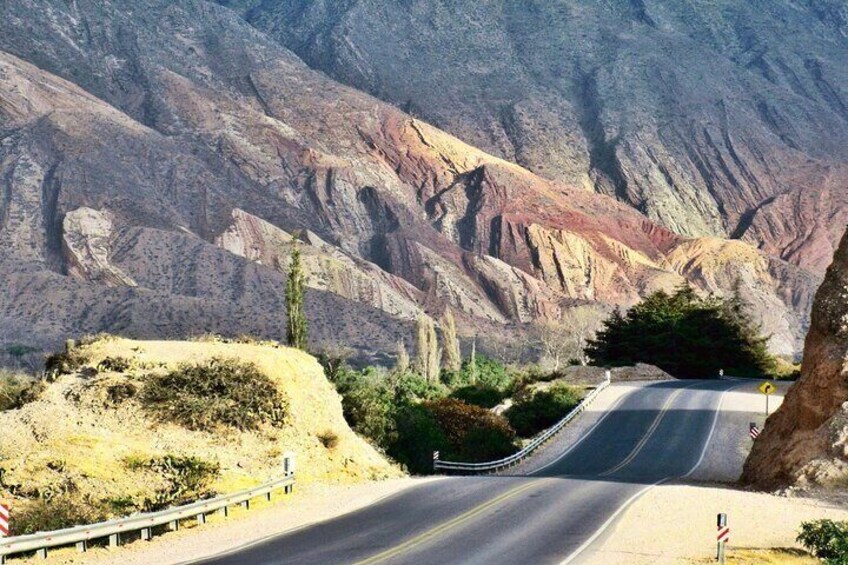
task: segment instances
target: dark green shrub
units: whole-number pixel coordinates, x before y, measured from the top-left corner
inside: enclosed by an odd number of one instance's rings
[[[446,459],[474,462],[491,460],[504,457],[515,451],[515,432],[504,418],[480,407],[467,404],[455,399],[447,398],[424,403],[424,407],[428,410],[447,440],[448,447],[442,455]]]
[[[221,425],[233,427],[242,430],[256,430],[263,424],[279,426],[284,422],[288,406],[286,401],[273,381],[253,364],[217,358],[201,364],[184,364],[166,374],[149,376],[141,395],[145,407],[165,421],[172,421],[192,430],[202,430]]]
[[[453,391],[451,397],[469,404],[478,406],[484,408],[491,408],[497,405],[506,397],[506,393],[496,388],[485,385],[469,385]]]
[[[107,371],[123,373],[130,369],[131,363],[128,359],[121,357],[105,357],[97,366],[98,371],[106,372]]]
[[[19,509],[15,509],[14,516],[10,523],[11,529],[10,535],[25,535],[73,527],[74,526],[94,523],[108,519],[103,509],[93,504],[65,496],[57,496],[47,500],[41,499],[30,502]]]
[[[837,522],[830,520],[817,520],[815,521],[802,523],[801,528],[797,541],[817,557],[824,560],[829,565],[848,565],[848,522]]]
[[[731,299],[701,298],[687,285],[672,294],[659,291],[646,298],[623,315],[617,311],[607,320],[595,339],[589,342],[586,352],[595,364],[613,366],[631,365],[640,362],[652,364],[679,378],[717,377],[720,368],[730,375],[752,377],[770,376],[776,368],[775,360],[767,348],[768,337],[759,335],[759,329],[752,321],[737,290]]]
[[[71,348],[71,349],[50,355],[45,361],[45,367],[44,372],[47,379],[52,380],[62,375],[71,374],[79,371],[86,364],[90,362],[89,357],[81,352],[78,348]]]
[[[208,461],[192,456],[184,456],[166,455],[161,457],[142,460],[135,458],[126,459],[127,468],[134,470],[148,470],[160,475],[168,481],[168,486],[155,492],[151,498],[146,498],[140,508],[147,512],[160,510],[172,506],[184,504],[198,500],[215,496],[215,492],[209,489],[209,484],[219,475],[220,467],[218,463]]]
[[[406,467],[410,473],[419,474],[425,474],[432,473],[432,453],[438,450],[446,453],[450,446],[444,434],[432,414],[423,405],[407,405],[399,408],[396,415],[396,422],[397,430],[396,437],[387,451],[390,456]]]
[[[106,390],[107,398],[107,404],[113,406],[119,405],[135,397],[138,392],[138,388],[135,384],[127,382],[128,383],[119,383],[108,386]]]
[[[506,411],[505,415],[511,425],[516,431],[520,437],[531,437],[554,424],[561,419],[580,402],[580,395],[575,389],[563,384],[555,384],[546,390],[534,391],[526,390],[518,395],[513,405]]]

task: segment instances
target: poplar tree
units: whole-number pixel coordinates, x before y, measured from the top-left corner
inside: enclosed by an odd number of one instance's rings
[[[417,320],[416,331],[416,338],[417,342],[415,368],[418,373],[431,383],[437,383],[440,373],[440,354],[435,326],[433,320],[425,314],[421,314]]]
[[[296,239],[293,241],[285,294],[288,317],[287,330],[287,342],[289,346],[303,350],[307,348],[307,340],[308,326],[304,308],[305,278],[301,261],[301,253]]]
[[[397,343],[397,359],[395,369],[396,374],[403,374],[408,372],[410,368],[410,359],[404,340],[400,339]]]
[[[447,370],[456,372],[460,370],[462,362],[460,348],[460,343],[458,338],[455,320],[449,307],[445,312],[441,320],[442,332],[443,367]]]

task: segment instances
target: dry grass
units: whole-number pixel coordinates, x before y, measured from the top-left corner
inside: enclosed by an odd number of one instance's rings
[[[727,562],[730,565],[817,565],[822,562],[803,550],[792,548],[774,548],[772,549],[743,549],[728,551]],[[716,563],[715,559],[711,558],[691,561],[690,563],[696,564],[701,564]]]

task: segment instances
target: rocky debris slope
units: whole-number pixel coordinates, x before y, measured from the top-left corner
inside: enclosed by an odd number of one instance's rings
[[[421,310],[437,316],[447,306],[454,308],[464,332],[512,335],[505,325],[558,318],[563,309],[587,302],[630,305],[646,293],[690,281],[704,291],[728,292],[736,283],[735,271],[748,273],[741,281],[779,352],[797,351],[816,277],[740,242],[740,260],[719,246],[685,239],[610,197],[546,178],[479,150],[391,106],[328,79],[222,6],[202,1],[79,1],[59,5],[41,0],[4,4],[0,25],[0,218],[0,312],[8,340],[52,344],[68,335],[106,330],[145,337],[211,332],[283,336],[283,289],[290,234],[302,233],[311,289],[307,305],[316,343],[340,342],[363,351],[391,350]]]
[[[446,3],[373,0],[264,2],[257,0],[218,0],[332,77],[391,102],[482,149],[525,166],[537,174],[614,196],[682,235],[742,238],[775,255],[823,274],[848,217],[848,40],[844,5],[830,0],[776,0],[765,5],[723,0],[694,5],[684,0],[641,0],[629,2],[480,2],[465,0]]]
[[[787,394],[783,404],[767,421],[763,432],[755,443],[744,469],[743,482],[766,488],[797,484],[844,485],[848,472],[848,233],[847,231],[814,301],[811,329],[806,339],[800,379]]]
[[[299,351],[276,346],[206,342],[155,342],[105,338],[73,352],[87,361],[80,371],[60,377],[42,392],[39,399],[19,409],[0,413],[0,466],[4,471],[0,493],[22,510],[34,500],[51,496],[85,500],[92,506],[109,506],[111,500],[140,505],[158,489],[167,488],[167,468],[149,470],[132,463],[165,458],[196,458],[220,467],[209,487],[217,493],[235,492],[280,476],[283,452],[293,451],[297,458],[298,483],[344,483],[400,476],[401,472],[348,427],[342,413],[341,400],[315,359]],[[174,423],[160,421],[144,409],[138,399],[149,375],[171,369],[184,362],[201,363],[215,357],[253,363],[272,380],[289,403],[283,427],[264,426],[254,432],[224,427],[193,431]],[[330,434],[336,439],[330,447],[324,445]]]

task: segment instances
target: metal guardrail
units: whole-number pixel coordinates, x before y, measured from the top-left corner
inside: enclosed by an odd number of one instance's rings
[[[195,518],[202,524],[206,522],[206,515],[218,511],[227,516],[229,507],[240,504],[249,510],[250,500],[263,495],[270,501],[272,491],[282,488],[287,495],[291,493],[295,482],[293,466],[293,459],[285,459],[285,476],[252,488],[206,500],[151,513],[138,514],[115,520],[65,529],[0,539],[0,565],[4,564],[7,556],[20,553],[33,552],[46,559],[48,548],[75,545],[81,553],[88,549],[88,542],[95,539],[108,538],[111,548],[121,545],[121,536],[133,532],[141,532],[141,539],[148,540],[152,538],[152,528],[159,526],[168,525],[172,531],[179,529],[180,520]]]
[[[434,458],[433,467],[435,471],[454,471],[469,474],[479,474],[491,472],[506,468],[518,463],[530,455],[538,448],[549,440],[560,431],[591,404],[598,395],[611,384],[611,375],[607,370],[606,379],[591,392],[570,412],[561,420],[533,439],[530,443],[517,453],[502,459],[494,461],[477,463],[471,463],[444,461]]]

